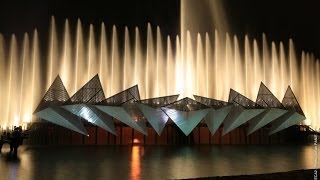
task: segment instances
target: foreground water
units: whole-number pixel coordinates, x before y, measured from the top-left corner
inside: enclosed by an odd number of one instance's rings
[[[0,156],[0,179],[78,179],[165,179],[188,178],[214,176],[267,173],[303,169],[311,169],[319,166],[318,155],[317,151],[313,145],[267,145],[263,146],[245,145],[226,145],[222,146],[144,146],[94,146],[72,147],[22,147],[19,151],[19,156],[17,160],[12,159],[8,154],[8,146],[4,147]]]

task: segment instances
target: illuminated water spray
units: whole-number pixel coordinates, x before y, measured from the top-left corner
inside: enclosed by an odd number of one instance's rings
[[[223,18],[225,17],[219,6],[212,1],[208,4],[208,10],[211,14],[212,27],[208,29],[207,25],[202,27],[201,21],[197,21],[199,27],[194,24],[202,15],[196,16],[197,12],[190,14],[190,8],[198,6],[192,1],[182,1],[181,8],[181,33],[175,37],[165,37],[161,32],[161,27],[153,27],[147,23],[147,34],[142,34],[137,26],[132,30],[126,28],[119,30],[116,26],[110,27],[111,33],[106,33],[106,28],[103,23],[98,28],[91,25],[86,30],[79,19],[73,33],[70,29],[68,20],[65,21],[63,36],[59,39],[56,33],[55,21],[52,17],[48,41],[48,51],[40,55],[37,31],[30,35],[26,35],[22,44],[17,43],[15,36],[11,37],[10,44],[6,44],[0,33],[0,79],[2,83],[0,87],[0,99],[6,106],[0,109],[0,126],[6,127],[30,121],[35,105],[59,73],[68,91],[72,95],[93,76],[98,73],[100,77],[106,96],[110,96],[133,85],[138,84],[142,98],[179,94],[181,98],[186,96],[190,97],[194,94],[227,101],[230,87],[252,99],[256,98],[260,82],[264,82],[277,97],[281,100],[288,85],[292,87],[307,117],[306,124],[316,127],[319,117],[320,87],[319,60],[309,53],[302,52],[301,56],[297,56],[292,39],[288,44],[269,42],[266,35],[262,34],[262,42],[244,36],[244,42],[240,42],[237,36],[227,33],[228,26]],[[143,41],[147,45],[144,49],[142,45]],[[40,60],[40,57],[48,58]]]

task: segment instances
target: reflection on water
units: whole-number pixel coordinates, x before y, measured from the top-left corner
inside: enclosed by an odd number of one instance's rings
[[[314,168],[316,156],[314,145],[305,146],[291,145],[279,145],[257,146],[249,145],[201,146],[187,146],[183,147],[171,146],[135,146],[116,146],[50,147],[33,148],[29,147],[22,147],[19,151],[19,160],[11,160],[6,152],[6,147],[0,155],[0,179],[21,179],[25,180],[38,179],[165,179],[188,178],[229,175],[266,173],[302,169],[310,169]]]
[[[131,159],[131,170],[130,168],[131,173],[130,175],[133,180],[139,180],[141,176],[141,166],[140,162],[143,155],[143,147],[141,146],[132,146]]]

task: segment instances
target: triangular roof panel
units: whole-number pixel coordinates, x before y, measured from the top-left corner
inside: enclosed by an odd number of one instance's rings
[[[95,107],[96,107],[100,110],[115,118],[131,127],[144,134],[147,135],[147,131],[145,126],[143,126],[144,122],[138,122],[138,119],[135,119],[128,114],[128,113],[123,107],[113,106],[96,105]]]
[[[187,97],[180,100],[170,104],[164,107],[175,110],[182,111],[186,111],[186,112],[199,110],[204,109],[210,108],[209,107],[194,100],[190,98]]]
[[[221,125],[231,110],[233,106],[234,105],[228,105],[228,106],[217,109],[211,109],[208,114],[204,118],[207,125],[211,133],[211,135],[214,135],[215,133]]]
[[[132,118],[137,120],[138,119],[143,119],[143,115],[137,105],[137,104],[130,101],[122,105],[122,106],[124,109]]]
[[[299,124],[297,123],[301,122],[306,119],[306,117],[297,112],[291,111],[290,111],[286,113],[285,114],[274,121],[272,122],[271,127],[269,133],[269,135],[271,135],[287,128],[294,125]]]
[[[61,126],[74,131],[80,133],[84,135],[88,135],[86,130],[82,123],[80,118],[66,110],[65,109],[58,106],[51,106],[35,113],[35,115],[42,119],[46,120],[50,122]]]
[[[249,108],[261,108],[260,106],[253,101],[243,95],[232,89],[230,89],[229,99],[228,101],[229,103],[233,103],[235,105],[240,105],[248,109]]]
[[[252,134],[252,133],[268,124],[272,122],[278,118],[283,115],[287,112],[288,112],[287,110],[275,108],[270,108],[265,111],[252,119],[249,123],[248,135]]]
[[[138,101],[139,103],[147,105],[154,108],[157,108],[165,106],[174,102],[178,99],[179,95],[173,95],[169,96],[166,96],[153,98],[147,99],[142,100]]]
[[[143,114],[146,119],[147,119],[150,124],[155,130],[159,136],[160,136],[169,118],[162,110],[161,108],[154,108],[150,106],[143,104],[138,103],[137,105]]]
[[[290,111],[294,111],[297,112],[303,116],[305,116],[303,111],[296,98],[290,86],[289,86],[286,91],[285,95],[282,101],[283,106],[288,110]]]
[[[246,109],[238,107],[237,108],[233,108],[224,122],[224,124],[223,135],[224,135],[240,126],[244,124],[256,116],[257,116],[264,111],[266,110],[264,109]]]
[[[210,110],[210,108],[197,110],[189,111],[181,111],[173,109],[172,109],[165,107],[160,108],[167,114],[170,118],[183,132],[187,137],[199,123],[207,114]]]
[[[73,95],[65,104],[72,104],[87,103],[94,104],[102,101],[105,100],[105,97],[100,80],[98,74],[97,74]]]
[[[281,102],[277,99],[267,87],[261,82],[259,90],[256,101],[256,103],[262,107],[266,108],[270,107],[275,108],[285,109]]]
[[[96,125],[109,132],[115,135],[117,135],[112,117],[102,112],[92,105],[88,104],[76,104],[72,105],[66,105],[62,107],[64,108],[70,112],[82,118],[87,120],[89,122]]]
[[[196,101],[201,103],[209,107],[211,107],[215,109],[217,109],[230,105],[231,103],[219,100],[208,98],[200,96],[194,95],[194,97]]]
[[[116,94],[104,100],[100,103],[98,104],[105,105],[116,106],[120,106],[125,103],[129,101],[136,101],[140,100],[140,96],[139,92],[138,85],[136,85],[134,86]]]
[[[34,112],[38,112],[50,106],[51,105],[61,105],[69,99],[69,95],[59,75],[58,75],[53,82],[47,91],[37,107]]]

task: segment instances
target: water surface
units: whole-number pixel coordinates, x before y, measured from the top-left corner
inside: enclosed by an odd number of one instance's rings
[[[265,173],[287,171],[301,169],[311,169],[318,165],[317,152],[313,145],[261,145],[257,146],[251,145],[227,145],[219,146],[214,146],[127,146],[90,146],[68,147],[28,147],[22,146],[19,152],[19,156],[17,160],[13,160],[8,154],[8,146],[4,147],[3,152],[0,156],[0,179],[21,179],[25,180],[38,179],[127,179],[168,179],[231,175]]]

